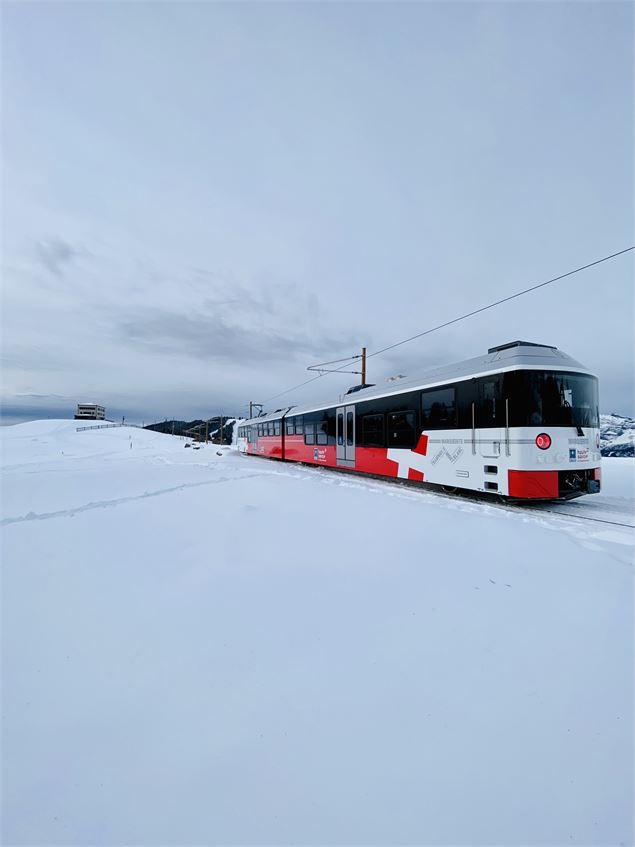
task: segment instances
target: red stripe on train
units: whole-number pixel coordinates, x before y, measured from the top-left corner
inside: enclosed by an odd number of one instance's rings
[[[508,470],[508,493],[511,497],[534,498],[557,498],[559,494],[558,471],[528,471]]]

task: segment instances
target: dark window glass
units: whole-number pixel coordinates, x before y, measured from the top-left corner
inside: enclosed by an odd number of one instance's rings
[[[337,415],[337,444],[341,446],[344,444],[343,436],[344,420],[344,416],[342,412]]]
[[[422,429],[443,429],[456,427],[456,404],[455,397],[456,391],[454,387],[448,387],[424,391],[421,396],[422,424]]]
[[[501,395],[501,375],[495,375],[492,377],[484,377],[479,380],[479,401],[476,412],[476,427],[488,427],[504,425],[504,401]]]
[[[321,445],[326,445],[328,442],[328,424],[327,420],[323,420],[316,425],[316,444]]]
[[[376,414],[378,415],[364,415],[362,418],[362,430],[361,445],[368,447],[384,447],[384,415]]]
[[[328,410],[323,412],[325,429],[327,436],[327,443],[333,446],[336,442],[335,433],[336,419],[336,415],[334,410]]]
[[[274,433],[277,437],[281,435],[281,422],[279,421],[275,421],[274,424]]]
[[[315,424],[311,422],[307,422],[305,425],[305,443],[311,445],[315,444]]]
[[[416,416],[414,411],[407,411],[388,415],[388,447],[404,447],[411,448],[415,446],[416,442]]]
[[[510,400],[510,407],[515,410],[514,419],[520,418],[525,426],[560,426],[599,427],[598,383],[596,378],[587,375],[552,372],[526,371],[523,375],[523,393]]]
[[[478,383],[476,379],[471,379],[469,381],[458,383],[456,387],[456,395],[458,411],[458,427],[464,429],[472,429],[472,402],[477,408],[478,404]]]
[[[286,419],[286,434],[289,435],[293,435],[294,433],[294,420],[292,419]]]
[[[303,434],[303,417],[298,415],[295,419],[295,434]]]
[[[348,446],[352,446],[354,443],[354,412],[347,412],[347,437],[346,442]]]

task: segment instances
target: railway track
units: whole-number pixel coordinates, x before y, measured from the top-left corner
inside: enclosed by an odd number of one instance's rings
[[[410,491],[456,501],[470,502],[517,513],[540,514],[551,514],[578,520],[635,530],[635,517],[632,504],[620,502],[619,503],[566,501],[561,503],[541,503],[515,502],[493,499],[491,494],[457,490],[453,492],[445,491],[439,486],[402,479],[395,479],[347,470],[343,470],[298,463],[291,465],[285,464],[285,473],[295,466],[301,473],[316,474],[323,478],[329,476],[347,478],[349,482],[354,481],[365,487],[395,488],[400,487]]]

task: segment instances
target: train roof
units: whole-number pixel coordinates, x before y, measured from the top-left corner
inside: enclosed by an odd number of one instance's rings
[[[297,406],[287,406],[252,420],[253,423],[279,419],[292,408],[294,415],[350,403],[351,405],[369,399],[381,397],[450,382],[463,380],[493,372],[517,369],[535,369],[576,371],[590,373],[586,367],[563,351],[553,346],[523,341],[514,341],[488,349],[488,354],[466,360],[429,369],[414,378],[405,378],[392,383],[372,386],[344,395],[338,400],[332,400]]]

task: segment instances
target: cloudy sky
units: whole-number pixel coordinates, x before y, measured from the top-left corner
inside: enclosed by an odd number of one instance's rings
[[[142,421],[240,413],[249,400],[264,400],[307,378],[306,365],[351,354],[365,344],[371,351],[633,243],[633,6],[628,2],[259,3],[5,2],[2,7],[3,421],[70,414],[80,399],[103,403],[111,415]],[[490,346],[520,337],[561,347],[600,374],[602,410],[633,414],[633,254],[629,254],[370,361],[369,381],[379,382],[395,372],[414,376],[427,366],[481,354]],[[356,377],[329,376],[270,405],[336,396]]]

